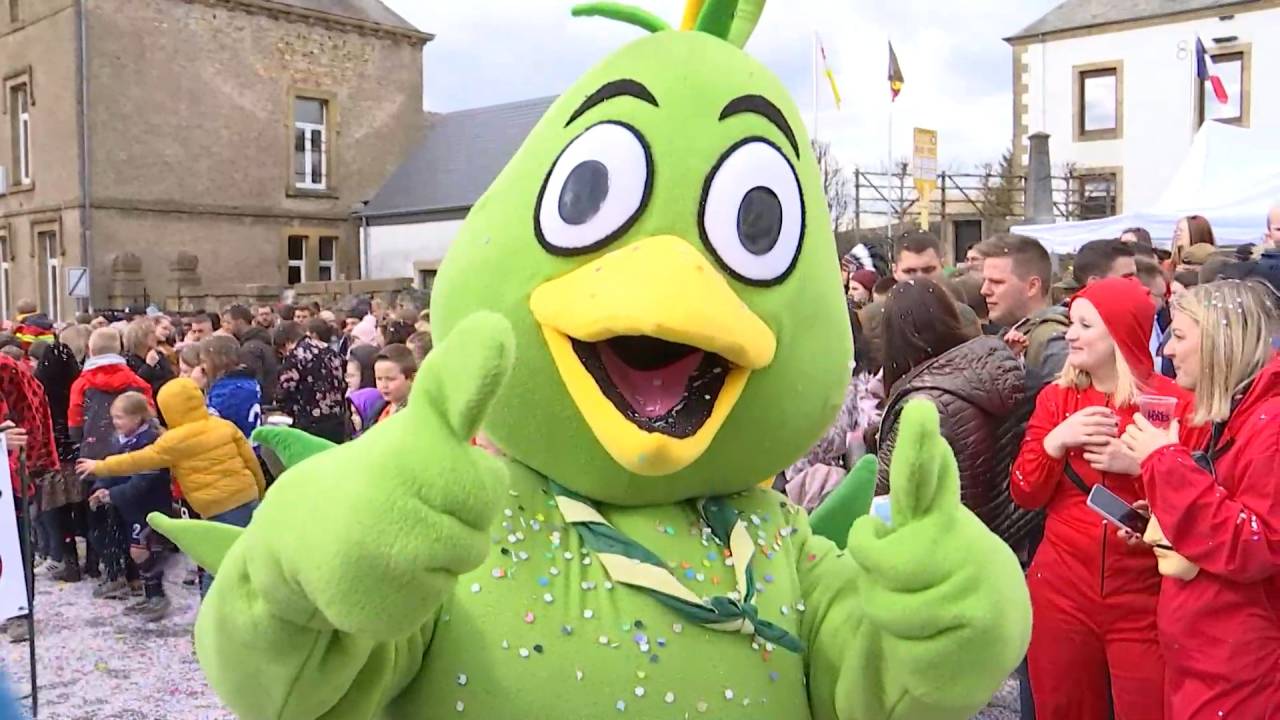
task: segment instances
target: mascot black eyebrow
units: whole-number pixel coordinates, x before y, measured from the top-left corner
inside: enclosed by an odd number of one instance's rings
[[[854,522],[845,551],[812,533],[805,513],[758,485],[803,454],[836,414],[849,378],[851,353],[847,314],[819,171],[797,109],[778,78],[742,50],[763,11],[763,1],[692,0],[680,30],[637,8],[608,4],[581,5],[574,13],[625,21],[650,32],[602,61],[561,96],[469,215],[442,268],[432,303],[438,343],[418,377],[408,407],[354,442],[336,447],[287,429],[263,428],[254,435],[290,465],[247,529],[156,519],[154,523],[218,575],[195,628],[198,654],[214,690],[243,719],[530,718],[670,717],[896,719],[966,718],[983,706],[1024,654],[1031,614],[1019,565],[1006,546],[960,505],[956,464],[927,401],[906,407],[892,469],[894,527],[868,515]],[[469,443],[480,428],[504,452],[499,460]]]

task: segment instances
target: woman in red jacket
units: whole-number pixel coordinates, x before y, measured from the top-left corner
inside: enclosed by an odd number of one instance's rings
[[[1140,393],[1176,397],[1178,418],[1190,409],[1190,395],[1154,371],[1148,344],[1156,310],[1145,287],[1133,278],[1110,278],[1088,285],[1071,300],[1067,363],[1060,380],[1041,391],[1012,472],[1010,491],[1019,506],[1046,510],[1045,535],[1027,575],[1034,620],[1028,662],[1037,720],[1099,720],[1114,714],[1116,720],[1160,720],[1163,716],[1163,668],[1155,621],[1160,578],[1150,549],[1129,546],[1118,538],[1085,503],[1089,488],[1100,483],[1131,503],[1142,497],[1138,464],[1118,440],[1132,420]]]
[[[1239,281],[1224,281],[1192,289],[1174,300],[1171,338],[1165,352],[1173,359],[1180,385],[1195,391],[1195,421],[1213,425],[1209,443],[1178,445],[1178,427],[1161,431],[1140,420],[1122,439],[1142,464],[1142,478],[1155,522],[1148,535],[1156,528],[1177,553],[1156,546],[1164,578],[1160,593],[1158,623],[1166,664],[1167,719],[1232,718],[1247,720],[1280,717],[1280,361],[1271,348],[1277,327],[1268,289]],[[1187,447],[1205,448],[1194,454]]]

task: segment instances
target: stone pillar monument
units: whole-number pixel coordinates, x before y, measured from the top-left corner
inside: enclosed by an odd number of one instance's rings
[[[112,257],[110,268],[109,301],[110,307],[118,309],[142,305],[145,300],[145,283],[142,271],[143,267],[142,260],[137,254],[125,252]]]

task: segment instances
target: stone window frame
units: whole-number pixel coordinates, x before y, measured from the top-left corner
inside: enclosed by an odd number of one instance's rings
[[[1236,118],[1216,120],[1225,124],[1248,128],[1250,124],[1252,91],[1251,82],[1252,58],[1252,43],[1232,43],[1205,50],[1209,57],[1218,63],[1218,57],[1226,60],[1226,56],[1240,56],[1241,68],[1241,115]],[[1195,110],[1193,119],[1197,131],[1206,121],[1204,99],[1207,85],[1193,74],[1193,96],[1195,100]]]
[[[284,229],[281,251],[282,284],[291,287],[297,283],[289,283],[288,270],[298,262],[289,257],[289,244],[292,237],[304,238],[304,255],[300,265],[301,271],[300,283],[340,281],[343,277],[342,246],[343,234],[341,228],[305,227],[289,227]],[[325,263],[332,268],[331,280],[321,280],[318,275],[321,266],[320,255],[320,242],[326,238],[334,238],[333,260]]]
[[[7,167],[8,179],[8,194],[34,191],[35,187],[35,174],[33,144],[31,134],[32,120],[28,121],[27,139],[28,147],[28,163],[31,176],[27,182],[21,182],[18,168],[17,145],[18,140],[13,129],[16,121],[11,115],[17,110],[10,105],[15,87],[25,86],[29,113],[37,104],[37,96],[33,79],[33,68],[28,65],[3,76],[3,96],[0,100],[0,104],[9,126],[9,143],[8,154],[10,162]]]
[[[285,100],[285,126],[287,130],[286,157],[286,197],[337,199],[339,195],[340,164],[337,150],[341,127],[340,122],[341,116],[337,93],[303,86],[289,86]],[[324,135],[326,146],[323,157],[325,182],[324,188],[299,187],[295,180],[295,101],[301,98],[319,100],[325,103]]]
[[[1124,119],[1124,62],[1121,58],[1114,60],[1077,65],[1072,68],[1072,80],[1073,138],[1075,142],[1087,142],[1123,139]],[[1115,78],[1115,128],[1088,131],[1084,129],[1085,116],[1084,97],[1086,76],[1101,76],[1112,73]]]
[[[12,242],[9,223],[0,220],[0,317],[7,318],[11,317],[12,297],[11,264],[13,260]]]

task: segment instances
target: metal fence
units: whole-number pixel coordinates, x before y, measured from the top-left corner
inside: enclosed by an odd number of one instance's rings
[[[878,227],[891,228],[913,221],[919,215],[921,202],[928,202],[931,220],[947,226],[949,221],[983,221],[984,225],[1004,228],[1024,221],[1027,179],[1025,175],[1009,175],[992,172],[974,173],[939,173],[936,186],[928,199],[920,197],[905,162],[893,173],[854,169],[852,176],[852,203],[848,217],[840,219],[840,226],[860,232]],[[1059,222],[1107,217],[1118,212],[1116,179],[1110,175],[1087,175],[1070,172],[1051,178],[1054,220]]]

